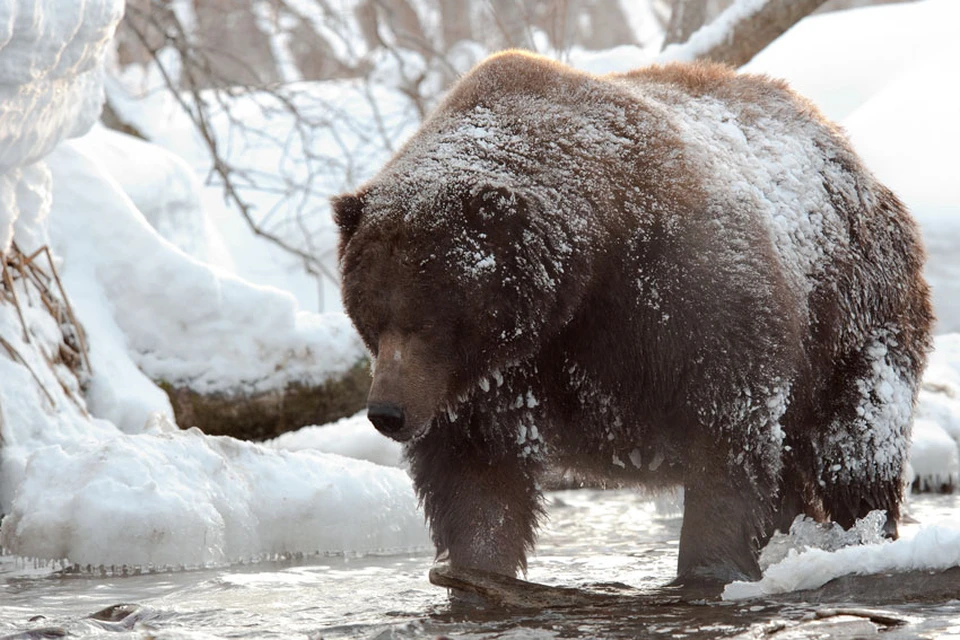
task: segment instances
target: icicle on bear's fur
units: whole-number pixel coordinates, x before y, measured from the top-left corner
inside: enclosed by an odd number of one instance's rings
[[[565,466],[612,482],[683,485],[686,503],[679,552],[680,580],[726,580],[758,576],[757,543],[801,512],[848,526],[872,509],[887,509],[892,534],[898,518],[913,403],[930,341],[931,311],[918,230],[901,203],[864,168],[839,130],[781,82],[705,64],[656,67],[597,77],[530,54],[509,51],[486,60],[460,81],[420,129],[372,181],[333,203],[340,226],[344,305],[377,362],[369,405],[378,427],[403,442],[437,547],[456,565],[512,574],[524,567],[541,510],[538,480],[546,466]]]

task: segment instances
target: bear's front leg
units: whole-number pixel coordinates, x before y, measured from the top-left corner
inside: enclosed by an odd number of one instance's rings
[[[480,429],[465,429],[464,418],[456,423],[443,418],[422,437],[407,446],[407,455],[416,489],[425,510],[438,556],[446,553],[452,566],[479,569],[515,577],[517,569],[526,570],[526,552],[533,546],[538,518],[542,513],[541,494],[537,486],[540,465],[533,456],[525,455],[517,445],[515,435],[486,433]]]

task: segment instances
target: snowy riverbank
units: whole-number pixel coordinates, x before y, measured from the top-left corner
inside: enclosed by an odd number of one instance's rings
[[[344,315],[300,312],[290,293],[250,283],[189,256],[161,237],[100,161],[89,155],[90,141],[63,141],[87,132],[100,116],[104,58],[124,4],[119,0],[101,0],[57,6],[30,0],[0,0],[0,97],[6,105],[0,123],[0,250],[23,257],[49,246],[73,313],[84,330],[90,367],[70,368],[64,361],[65,350],[77,342],[73,323],[53,314],[60,291],[14,273],[0,305],[0,334],[6,351],[0,353],[0,511],[6,514],[0,527],[0,543],[10,554],[96,565],[199,566],[288,553],[356,553],[423,548],[428,542],[408,477],[400,470],[313,451],[288,452],[177,428],[162,415],[172,415],[167,397],[152,380],[185,383],[204,391],[280,388],[290,380],[319,382],[354,365],[364,352]],[[160,213],[178,213],[165,205],[179,197],[188,211],[198,199],[196,178],[184,178],[182,162],[161,163],[141,145],[139,154],[123,159],[128,167],[153,166],[138,185],[140,205],[147,209],[152,195]],[[55,276],[39,255],[45,278]]]
[[[10,554],[94,565],[199,566],[296,553],[359,553],[427,548],[428,540],[408,477],[398,468],[399,447],[377,435],[362,416],[294,433],[267,444],[245,443],[181,429],[159,414],[172,415],[168,399],[151,379],[188,383],[203,390],[258,389],[306,379],[318,381],[353,364],[363,351],[345,316],[301,311],[293,295],[264,283],[252,284],[231,271],[246,256],[262,256],[248,236],[231,245],[238,222],[191,171],[195,157],[173,155],[186,137],[168,130],[168,151],[94,127],[102,98],[103,60],[122,7],[120,0],[61,3],[55,12],[38,0],[0,0],[0,87],[6,110],[0,116],[0,250],[7,251],[15,241],[25,256],[49,245],[78,321],[86,330],[91,370],[78,376],[58,359],[67,324],[42,304],[35,286],[21,279],[13,283],[19,303],[0,302],[0,335],[10,348],[0,352],[0,512],[0,543]],[[907,199],[923,226],[931,252],[930,273],[944,330],[960,331],[960,267],[954,252],[960,241],[960,204],[951,153],[960,143],[957,121],[941,111],[957,103],[956,86],[916,79],[951,76],[957,41],[939,32],[960,20],[959,5],[949,0],[927,1],[856,11],[857,28],[846,13],[807,19],[752,63],[750,69],[785,76],[847,126],[870,164]],[[931,486],[957,482],[960,471],[960,333],[939,336],[921,396],[910,464],[914,475]],[[869,562],[888,571],[911,567],[905,542],[876,551],[883,558]],[[414,124],[392,91],[379,91],[397,136]],[[573,59],[584,66],[625,63],[635,51],[592,57],[574,52]],[[857,36],[853,55],[825,54],[821,43],[844,40],[834,30]],[[953,541],[956,531],[943,529],[915,537],[918,546],[930,537]],[[371,166],[384,158],[385,150],[362,149]],[[877,55],[892,48],[890,65],[876,65]],[[903,111],[913,114],[905,128],[895,124]],[[231,233],[210,224],[209,215],[229,226]],[[828,65],[836,71],[829,83],[820,72]],[[341,85],[314,88],[321,96]],[[256,277],[257,265],[237,269]],[[847,550],[854,563],[867,560]]]

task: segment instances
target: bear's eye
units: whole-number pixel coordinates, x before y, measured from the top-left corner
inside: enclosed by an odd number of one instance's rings
[[[436,328],[436,323],[433,319],[413,318],[397,324],[395,328],[405,335],[422,335],[432,333]]]

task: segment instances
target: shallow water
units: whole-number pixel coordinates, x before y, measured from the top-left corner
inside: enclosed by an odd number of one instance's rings
[[[0,637],[42,638],[63,636],[87,638],[437,638],[553,638],[576,637],[619,638],[800,638],[831,637],[960,638],[960,598],[948,602],[885,606],[881,610],[905,623],[890,628],[859,615],[811,620],[826,607],[809,604],[755,601],[732,604],[713,603],[632,605],[582,608],[535,612],[459,610],[449,606],[445,591],[427,582],[433,552],[425,551],[401,556],[322,557],[234,566],[219,569],[124,576],[67,575],[26,565],[9,557],[0,557]],[[630,491],[582,490],[550,493],[547,524],[542,531],[537,555],[531,559],[528,580],[548,584],[585,587],[603,583],[621,583],[652,590],[673,578],[680,523],[679,505],[663,498],[656,502]],[[910,512],[921,522],[941,522],[960,518],[960,495],[913,497]],[[91,614],[121,603],[136,605],[111,611],[93,620]],[[879,610],[852,602],[841,606]]]

